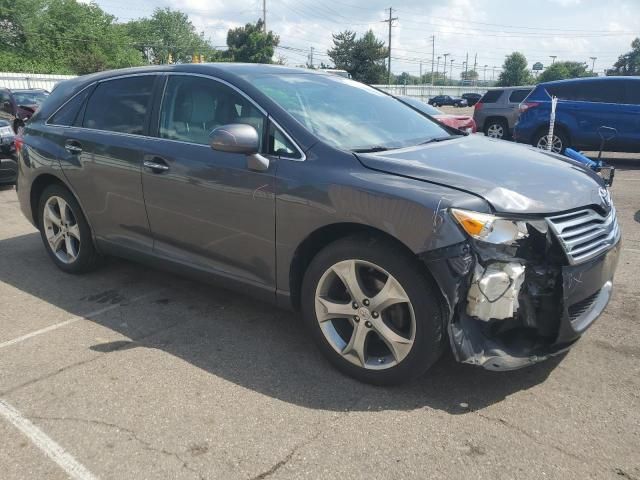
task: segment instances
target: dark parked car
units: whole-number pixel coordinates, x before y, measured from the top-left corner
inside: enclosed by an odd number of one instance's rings
[[[436,107],[441,106],[449,106],[462,107],[467,106],[467,100],[460,98],[452,97],[448,95],[440,95],[429,99],[428,104]]]
[[[467,100],[467,105],[469,106],[473,106],[481,99],[482,95],[478,93],[466,93],[461,95],[461,98]]]
[[[82,273],[97,267],[101,255],[115,255],[194,274],[287,308],[299,309],[321,351],[337,368],[363,381],[384,384],[400,382],[426,371],[447,347],[452,349],[457,360],[495,370],[517,369],[568,349],[593,322],[608,304],[619,250],[620,231],[608,191],[595,173],[561,156],[477,136],[451,134],[445,127],[385,93],[342,77],[302,69],[246,64],[184,64],[97,73],[61,83],[27,124],[19,151],[18,195],[23,214],[39,228],[44,245],[54,264],[68,273]]]
[[[25,122],[30,118],[38,107],[47,97],[49,93],[45,90],[39,89],[34,89],[12,90],[5,88],[0,88],[0,119],[9,121],[15,133],[18,134],[24,126]]]
[[[618,132],[606,142],[606,150],[624,152],[640,153],[640,77],[604,77],[566,80],[539,84],[522,103],[520,117],[515,127],[514,137],[516,141],[530,144],[546,149],[551,109],[551,96],[556,96],[558,100],[552,151],[561,152],[567,147],[588,150],[599,150],[601,139],[598,131],[601,126],[613,128]]]
[[[512,135],[514,127],[520,113],[519,107],[521,102],[525,99],[531,90],[531,87],[509,87],[489,90],[474,107],[474,112],[473,117],[479,130],[484,132],[487,137],[499,139],[510,139]]]
[[[17,164],[12,156],[15,152],[15,134],[9,122],[0,119],[0,185],[14,184],[17,176]]]

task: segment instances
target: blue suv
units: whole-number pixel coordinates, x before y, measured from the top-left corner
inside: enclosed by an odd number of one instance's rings
[[[576,79],[541,83],[527,96],[520,106],[520,116],[514,128],[514,140],[531,145],[546,148],[551,108],[551,95],[558,98],[552,151],[560,153],[567,147],[585,150],[598,150],[601,140],[598,131],[601,126],[611,127],[617,130],[616,135],[606,143],[605,151],[640,152],[640,77],[605,77]]]

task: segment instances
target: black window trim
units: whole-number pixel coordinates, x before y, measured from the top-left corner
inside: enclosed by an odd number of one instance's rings
[[[161,97],[159,101],[154,101],[154,105],[157,105],[157,118],[154,119],[154,124],[149,132],[156,135],[149,137],[157,140],[175,142],[209,148],[209,146],[197,143],[158,137],[159,127],[160,113],[164,99],[169,76],[175,75],[182,76],[192,76],[204,78],[218,82],[230,88],[247,100],[261,112],[265,117],[265,125],[267,128],[269,122],[273,123],[276,128],[288,139],[300,154],[300,158],[283,157],[275,155],[275,156],[284,160],[297,161],[305,161],[307,157],[296,141],[278,124],[268,112],[246,93],[234,85],[218,77],[211,75],[186,72],[160,72],[165,74],[164,84],[160,93]],[[273,156],[272,154],[267,154]]]

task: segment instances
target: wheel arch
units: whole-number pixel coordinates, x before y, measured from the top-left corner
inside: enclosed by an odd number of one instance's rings
[[[69,191],[78,204],[91,231],[91,236],[93,240],[94,246],[97,250],[97,245],[95,239],[94,231],[91,224],[90,218],[88,217],[84,208],[78,197],[70,186],[61,178],[51,173],[42,173],[33,180],[30,191],[30,206],[33,223],[37,228],[39,224],[38,211],[38,207],[40,198],[45,189],[51,185],[58,185]]]
[[[337,240],[357,234],[368,235],[373,238],[380,238],[395,244],[398,248],[410,255],[415,257],[417,262],[424,274],[437,284],[433,276],[426,266],[407,245],[397,238],[384,231],[368,225],[347,222],[330,224],[320,227],[312,232],[298,245],[293,255],[289,270],[289,288],[291,305],[296,312],[300,310],[302,283],[306,272],[313,259],[323,248]],[[444,301],[444,297],[440,300]]]

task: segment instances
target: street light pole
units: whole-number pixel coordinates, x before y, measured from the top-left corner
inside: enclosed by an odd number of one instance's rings
[[[450,73],[450,80],[452,83],[452,74],[454,59],[451,59],[450,62],[451,66]]]
[[[595,66],[595,62],[597,58],[598,57],[590,57],[590,58],[592,61],[592,66],[591,73],[594,73]]]
[[[437,58],[436,69],[436,77],[439,73],[439,64],[441,57],[442,56],[438,56]]]
[[[447,57],[451,54],[449,53],[445,53],[444,55],[443,53],[444,59],[444,67],[443,72],[444,70],[444,83],[446,86],[446,79],[447,61]]]
[[[552,58],[552,64],[556,63],[555,62],[555,59],[558,57],[555,55],[551,55],[550,58]]]
[[[434,83],[434,72],[435,52],[435,35],[431,35],[432,43],[432,61],[431,80],[431,84],[433,87]]]

